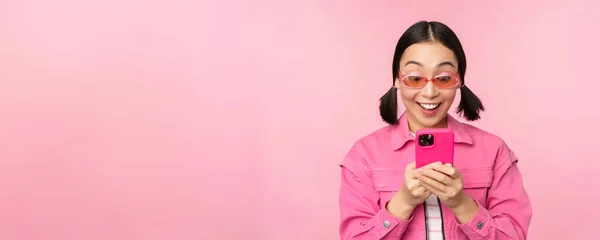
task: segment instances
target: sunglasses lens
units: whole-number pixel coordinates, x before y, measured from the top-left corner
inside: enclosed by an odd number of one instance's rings
[[[414,88],[422,87],[426,85],[427,81],[424,77],[416,76],[405,76],[407,77],[403,78],[403,82],[407,87]]]
[[[458,85],[460,80],[457,76],[451,75],[446,75],[444,76],[438,76],[433,79],[433,84],[439,88],[450,88],[454,87]],[[420,88],[424,87],[427,83],[428,82],[427,78],[419,76],[406,76],[402,79],[402,83],[407,87],[412,88]]]
[[[455,76],[441,76],[434,78],[434,81],[433,81],[436,86],[443,88],[448,88],[456,86],[458,84],[459,78]]]

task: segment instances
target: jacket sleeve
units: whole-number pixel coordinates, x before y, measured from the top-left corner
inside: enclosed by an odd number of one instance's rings
[[[499,150],[495,164],[494,169],[492,185],[488,191],[487,204],[488,208],[486,209],[477,201],[478,211],[475,217],[471,221],[461,225],[457,219],[457,224],[471,240],[481,240],[485,239],[496,240],[526,240],[527,234],[532,214],[532,208],[530,199],[524,187],[522,177],[519,169],[517,165],[518,160],[514,153],[503,143]]]
[[[362,158],[346,156],[341,165],[341,185],[339,199],[339,203],[341,219],[339,231],[341,240],[363,240],[400,239],[413,217],[405,221],[398,219],[391,215],[386,209],[379,206],[379,194],[374,187],[371,174],[366,162]]]

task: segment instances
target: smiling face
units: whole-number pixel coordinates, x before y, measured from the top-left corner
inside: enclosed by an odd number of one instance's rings
[[[400,89],[401,99],[407,110],[409,127],[413,133],[422,128],[433,128],[446,127],[446,114],[451,107],[455,97],[460,81],[458,77],[458,63],[453,52],[442,44],[437,42],[426,42],[414,44],[408,47],[404,52],[400,61],[399,70],[399,76],[395,81],[396,87]],[[428,81],[429,78],[434,81]]]

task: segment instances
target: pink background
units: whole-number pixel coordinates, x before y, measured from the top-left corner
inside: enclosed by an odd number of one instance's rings
[[[591,1],[530,1],[523,3],[504,1],[363,1],[203,1],[150,1],[0,0],[0,239],[316,239],[337,239],[338,218],[337,199],[339,180],[338,163],[354,141],[383,125],[377,113],[378,99],[391,85],[391,59],[396,41],[404,29],[418,20],[440,20],[452,26],[463,42],[468,58],[467,85],[482,98],[487,109],[482,121],[474,124],[503,137],[517,154],[535,210],[529,239],[599,239],[598,227],[600,192],[597,187],[600,150],[598,143],[598,71],[599,3]]]

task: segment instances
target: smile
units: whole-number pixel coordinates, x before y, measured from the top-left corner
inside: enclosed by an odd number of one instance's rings
[[[418,103],[421,107],[422,108],[429,111],[437,109],[441,104],[442,103]]]

